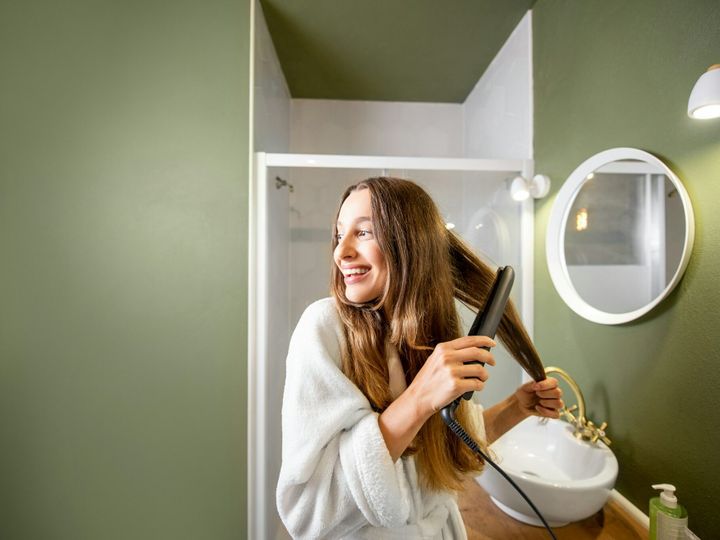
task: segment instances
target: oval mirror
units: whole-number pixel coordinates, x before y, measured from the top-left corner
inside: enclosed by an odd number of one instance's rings
[[[688,263],[694,238],[694,218],[689,196],[677,176],[658,158],[642,150],[631,148],[613,148],[592,156],[575,169],[560,189],[552,207],[546,238],[547,263],[554,286],[567,305],[584,318],[602,324],[620,324],[636,319],[649,311],[671,292],[680,279]]]

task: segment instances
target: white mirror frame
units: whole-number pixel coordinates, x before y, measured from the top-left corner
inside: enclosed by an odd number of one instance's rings
[[[610,325],[621,324],[637,319],[655,307],[671,292],[680,280],[688,264],[694,241],[694,216],[689,196],[681,181],[661,160],[649,153],[635,148],[613,148],[593,155],[574,170],[559,190],[552,208],[546,235],[546,255],[549,272],[556,290],[567,305],[576,313],[586,319],[597,323]],[[685,227],[684,246],[681,260],[675,273],[665,289],[652,301],[639,309],[623,313],[610,313],[599,310],[583,300],[572,285],[567,268],[564,245],[566,223],[574,199],[586,181],[588,175],[604,165],[617,160],[641,160],[662,169],[674,185],[681,199],[685,217]]]

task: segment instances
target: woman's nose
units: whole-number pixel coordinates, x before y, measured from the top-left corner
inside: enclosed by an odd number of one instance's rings
[[[336,250],[336,254],[339,258],[344,259],[355,255],[355,249],[350,238],[344,236],[337,245]]]

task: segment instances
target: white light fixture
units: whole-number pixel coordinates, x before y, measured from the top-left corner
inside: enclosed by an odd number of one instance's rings
[[[520,202],[532,197],[537,199],[545,197],[548,193],[550,188],[550,180],[548,176],[544,175],[536,175],[528,182],[523,176],[518,176],[513,179],[510,185],[510,193],[513,200]]]
[[[699,119],[707,119],[720,117],[720,64],[714,64],[698,79],[691,92],[688,104],[688,117]]]

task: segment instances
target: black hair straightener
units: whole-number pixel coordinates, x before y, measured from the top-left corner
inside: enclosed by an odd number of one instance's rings
[[[514,280],[515,273],[512,267],[506,266],[498,269],[495,281],[483,309],[479,311],[467,335],[478,335],[494,338],[503,315],[508,301]],[[462,395],[440,410],[441,416],[446,425],[469,447],[478,454],[509,482],[530,506],[545,526],[552,538],[556,539],[555,535],[544,518],[536,507],[528,497],[512,479],[497,465],[484,454],[477,443],[467,434],[455,418],[455,413],[462,399],[468,400],[472,398],[473,392],[471,391]],[[484,364],[478,361],[474,361],[470,363]],[[483,348],[489,351],[489,346]]]

